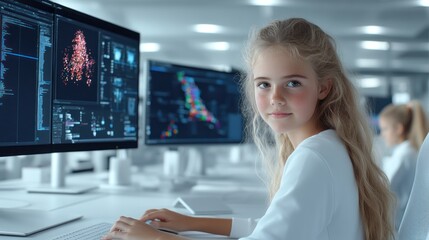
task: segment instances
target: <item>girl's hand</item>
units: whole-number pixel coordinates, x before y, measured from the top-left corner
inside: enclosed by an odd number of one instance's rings
[[[146,211],[140,220],[143,222],[150,221],[150,225],[156,228],[167,229],[173,230],[179,232],[183,231],[196,230],[192,228],[192,224],[191,224],[193,217],[188,216],[171,211],[167,209],[151,209]]]
[[[143,221],[140,221],[132,218],[126,217],[121,216],[119,220],[118,219],[107,235],[102,238],[104,240],[110,240],[114,239],[125,240],[140,240],[169,239],[175,239],[169,234],[164,233],[150,226]]]

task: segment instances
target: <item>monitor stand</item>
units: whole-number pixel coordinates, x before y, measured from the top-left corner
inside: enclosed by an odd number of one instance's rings
[[[6,173],[7,179],[12,179],[21,178],[22,160],[21,161],[22,157],[20,156],[15,156],[11,157],[6,157]]]
[[[131,172],[131,167],[132,163],[128,153],[126,149],[116,150],[116,155],[110,157],[109,161],[108,184],[100,184],[100,188],[104,189],[113,190],[133,190],[140,187],[132,183],[131,178],[132,173]]]
[[[175,191],[179,191],[189,189],[194,186],[196,182],[195,178],[200,176],[205,175],[205,162],[203,156],[204,155],[201,149],[194,147],[171,147],[164,152],[163,161],[163,175],[161,179],[161,188],[165,190]]]
[[[66,168],[67,158],[66,154],[60,153],[51,153],[51,181],[50,185],[42,185],[34,187],[29,188],[26,190],[30,193],[45,193],[66,194],[80,194],[97,188],[99,186],[93,185],[86,185],[66,184]]]
[[[195,177],[202,176],[206,174],[205,170],[205,166],[204,153],[202,149],[195,147],[170,147],[164,152],[163,161],[163,170],[164,176],[179,177]]]

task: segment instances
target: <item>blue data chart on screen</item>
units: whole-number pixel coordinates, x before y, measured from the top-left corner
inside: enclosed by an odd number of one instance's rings
[[[242,119],[239,107],[240,95],[238,89],[239,72],[225,72],[208,69],[189,67],[153,61],[149,61],[148,70],[148,89],[146,107],[146,143],[150,144],[223,143],[238,143],[242,141]]]
[[[138,56],[138,42],[116,34],[63,17],[57,17],[57,47],[56,56],[57,60],[53,110],[53,144],[70,144],[92,142],[133,141],[137,140],[138,109],[138,77],[139,71]]]
[[[51,138],[51,100],[52,66],[53,14],[13,1],[1,1],[0,6],[0,16],[2,33],[1,37],[0,84],[0,146],[12,146],[31,145],[50,144]]]

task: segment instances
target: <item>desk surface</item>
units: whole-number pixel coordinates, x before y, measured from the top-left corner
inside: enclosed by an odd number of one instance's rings
[[[265,210],[266,202],[266,195],[261,184],[255,181],[251,181],[238,178],[232,179],[225,178],[222,180],[210,178],[200,178],[203,180],[190,191],[180,192],[171,192],[147,189],[142,187],[127,189],[110,189],[102,188],[86,193],[78,195],[44,194],[28,193],[23,189],[18,189],[0,190],[0,199],[8,199],[28,202],[23,208],[53,211],[60,213],[73,213],[85,216],[81,219],[76,221],[34,234],[28,237],[15,237],[1,236],[1,240],[25,240],[29,239],[34,240],[48,240],[62,234],[91,225],[96,223],[103,222],[113,223],[121,215],[137,218],[141,216],[147,209],[154,208],[167,208],[187,214],[186,210],[174,208],[173,203],[179,196],[188,195],[193,195],[214,196],[219,197],[228,205],[233,209],[233,214],[225,215],[215,215],[221,217],[244,217],[257,218],[262,216]],[[102,177],[91,174],[80,174],[69,177],[67,181],[73,183],[89,183],[93,184],[97,182],[101,184],[106,180]],[[219,237],[197,236],[192,239],[219,239]],[[23,184],[18,181],[1,183],[0,184]],[[146,180],[137,177],[133,178],[133,182]]]

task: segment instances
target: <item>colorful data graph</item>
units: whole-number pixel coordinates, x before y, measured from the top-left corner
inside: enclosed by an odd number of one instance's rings
[[[220,121],[207,109],[201,97],[201,92],[195,82],[194,78],[186,76],[184,71],[177,73],[177,80],[181,83],[181,88],[185,95],[185,107],[189,112],[188,119],[191,121],[199,121],[209,123],[217,129],[220,129],[221,127]],[[168,126],[166,131],[162,131],[161,138],[166,138],[171,137],[178,134],[179,130],[177,124],[172,120]]]
[[[179,133],[178,126],[176,125],[174,120],[171,120],[168,126],[166,131],[162,131],[161,135],[161,139],[163,139],[171,137],[174,135],[177,135]]]
[[[79,30],[75,32],[75,36],[72,42],[72,46],[65,49],[63,59],[63,70],[62,74],[63,82],[66,86],[69,83],[79,84],[85,77],[86,81],[85,84],[89,87],[91,86],[93,75],[93,69],[95,64],[95,60],[91,57],[91,51],[87,47],[87,45],[83,31]]]

